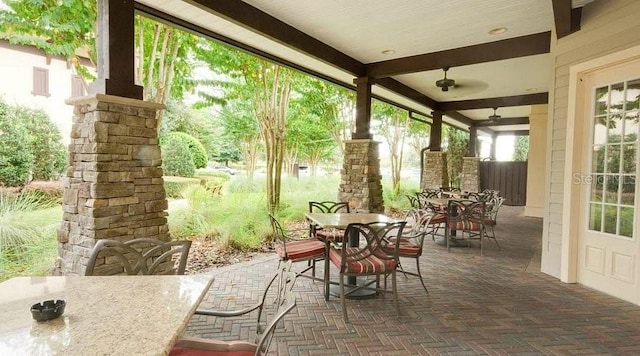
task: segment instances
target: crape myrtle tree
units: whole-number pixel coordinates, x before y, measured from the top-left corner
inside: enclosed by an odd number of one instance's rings
[[[430,136],[431,126],[425,122],[417,120],[410,120],[409,125],[409,129],[407,137],[409,146],[413,149],[417,156],[420,157],[423,149],[428,147],[430,143]]]
[[[235,100],[227,103],[220,112],[221,124],[224,129],[224,136],[227,140],[231,150],[235,143],[235,149],[239,149],[242,161],[245,163],[245,168],[247,173],[247,177],[251,180],[254,176],[257,162],[258,154],[262,148],[261,143],[259,130],[257,122],[254,117],[250,102],[246,101]]]
[[[402,166],[404,141],[409,129],[409,125],[410,119],[407,111],[377,100],[372,100],[372,117],[380,123],[377,126],[379,134],[383,137],[388,147],[390,155],[392,186],[394,196],[398,195],[400,191],[400,177]]]
[[[285,154],[286,121],[287,121],[292,82],[300,77],[298,73],[286,68],[237,50],[230,50],[224,46],[210,41],[200,43],[196,51],[196,58],[203,63],[207,64],[211,70],[227,76],[230,80],[219,87],[227,101],[240,100],[249,102],[263,142],[266,160],[266,170],[268,210],[273,213],[280,206],[280,199],[281,177]]]
[[[290,169],[294,163],[303,161],[309,164],[312,176],[316,176],[319,164],[324,160],[329,160],[335,157],[336,151],[336,143],[331,133],[326,127],[326,118],[318,116],[318,112],[309,109],[306,105],[308,94],[292,101],[290,113],[290,117],[287,123],[287,134],[286,138],[287,152],[287,160]],[[304,86],[308,79],[316,80],[307,76],[301,85]]]
[[[315,116],[314,123],[317,127],[325,131],[329,134],[334,141],[338,151],[338,156],[342,158],[344,151],[344,141],[351,139],[351,134],[355,129],[355,92],[323,80],[311,77],[310,77],[294,89],[302,95],[294,100],[307,114]]]

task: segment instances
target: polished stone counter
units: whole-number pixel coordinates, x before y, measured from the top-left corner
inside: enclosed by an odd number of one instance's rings
[[[189,319],[208,290],[213,280],[213,276],[195,275],[191,276],[119,276],[95,277],[19,277],[0,283],[0,355],[162,355],[167,354],[188,323]],[[32,319],[30,308],[33,304],[49,299],[64,299],[67,303],[64,314],[59,318],[44,322],[37,322]]]

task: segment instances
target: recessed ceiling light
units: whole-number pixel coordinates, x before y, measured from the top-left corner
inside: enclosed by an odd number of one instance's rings
[[[506,31],[507,33],[507,28],[505,27],[500,27],[492,29],[488,32],[488,33],[492,35],[496,35],[505,33]]]
[[[387,50],[382,50],[381,53],[385,55],[391,55],[396,53],[395,50],[389,49],[385,49]]]

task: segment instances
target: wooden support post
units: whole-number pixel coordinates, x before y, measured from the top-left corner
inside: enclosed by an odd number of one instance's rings
[[[430,143],[429,147],[430,151],[441,151],[442,129],[442,117],[443,113],[439,111],[434,111],[431,113],[433,120],[431,127],[430,134]]]
[[[470,137],[469,137],[467,157],[477,157],[477,127],[473,126],[471,126],[470,128],[469,126],[469,131]]]
[[[373,83],[373,78],[369,77],[361,77],[354,80],[354,84],[356,84],[356,130],[352,135],[352,139],[371,139],[372,137],[370,132],[371,106],[371,87]]]
[[[97,38],[98,78],[91,84],[89,91],[93,94],[105,94],[136,99],[143,99],[143,87],[135,85],[135,53],[134,30],[135,24],[133,0],[98,0]]]

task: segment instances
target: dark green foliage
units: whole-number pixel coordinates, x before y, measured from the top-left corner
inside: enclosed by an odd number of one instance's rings
[[[0,185],[13,186],[18,186],[26,184],[30,178],[37,180],[49,180],[57,178],[65,167],[66,159],[66,151],[61,142],[61,136],[59,130],[51,121],[45,112],[41,110],[35,110],[22,106],[9,106],[0,100],[0,161]]]
[[[162,156],[163,162],[162,166],[164,174],[165,175],[187,177],[193,177],[196,169],[188,145],[183,140],[173,137],[166,137],[161,143]]]
[[[514,161],[527,161],[528,157],[529,145],[529,136],[516,136],[513,158]]]
[[[458,129],[449,126],[445,126],[445,135],[447,142],[446,150],[447,154],[447,164],[448,172],[451,188],[460,188],[460,177],[462,172],[463,158],[468,150],[468,146],[469,134]]]
[[[26,184],[28,179],[30,168],[33,162],[33,156],[26,146],[29,136],[26,129],[20,120],[17,120],[13,108],[0,101],[0,185],[11,186],[18,186]]]
[[[25,107],[19,106],[16,110],[18,118],[23,121],[29,134],[29,147],[34,159],[32,168],[32,179],[37,180],[48,180],[57,179],[60,173],[64,170],[66,163],[66,151],[61,141],[61,135],[56,125],[52,122],[44,111],[40,110],[33,110]]]
[[[196,138],[186,133],[182,132],[171,132],[161,137],[161,145],[171,140],[175,141],[179,141],[185,144],[190,152],[190,155],[195,168],[206,168],[208,161],[208,156],[206,150],[200,141]]]

